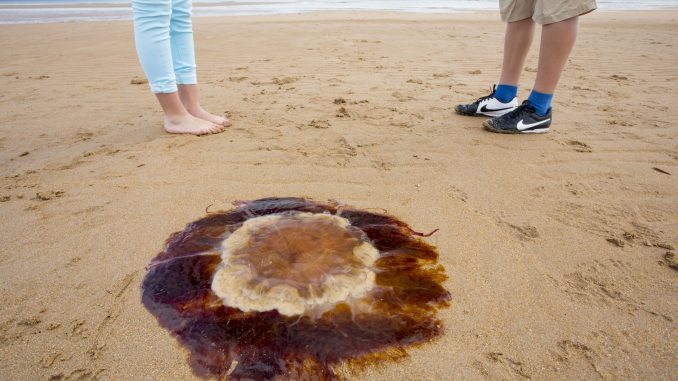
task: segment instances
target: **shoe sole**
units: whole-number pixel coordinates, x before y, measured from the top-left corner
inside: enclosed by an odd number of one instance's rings
[[[550,128],[549,127],[545,128],[532,130],[528,131],[518,131],[520,130],[511,131],[496,129],[488,122],[490,121],[487,121],[483,122],[483,127],[490,132],[506,134],[541,134],[549,132]]]

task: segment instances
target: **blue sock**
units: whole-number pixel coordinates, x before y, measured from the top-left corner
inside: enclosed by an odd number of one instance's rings
[[[551,107],[551,103],[553,98],[553,94],[548,94],[542,93],[532,90],[532,91],[528,98],[528,101],[531,106],[534,107],[538,115],[542,116],[546,115]]]
[[[518,87],[510,85],[500,84],[496,87],[494,97],[503,103],[507,103],[514,99],[517,95]]]

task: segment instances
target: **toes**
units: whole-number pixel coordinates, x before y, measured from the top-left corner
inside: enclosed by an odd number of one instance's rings
[[[219,116],[216,116],[215,119],[217,124],[218,124],[225,127],[230,127],[231,125],[231,121],[227,118]]]
[[[214,124],[214,125],[210,130],[212,134],[216,134],[222,132],[224,128],[223,127],[223,126],[218,124]]]
[[[199,131],[196,135],[201,136],[213,134],[215,133],[216,124],[210,123],[210,125],[208,126],[206,126]]]

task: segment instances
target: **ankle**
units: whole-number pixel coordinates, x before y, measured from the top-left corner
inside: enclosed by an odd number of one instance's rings
[[[192,114],[190,115],[195,115],[200,113],[203,111],[202,107],[198,104],[194,104],[196,105],[186,105],[185,107],[188,113]]]
[[[552,100],[553,98],[553,94],[542,93],[535,90],[533,90],[528,98],[529,104],[534,107],[538,115],[542,116],[546,115],[551,107]]]
[[[173,124],[180,123],[185,120],[187,120],[185,119],[191,116],[191,115],[189,111],[183,111],[185,112],[174,113],[170,113],[172,114],[166,113],[164,116],[166,121]]]
[[[500,83],[496,88],[494,97],[503,103],[507,103],[513,100],[517,95],[518,87],[513,85],[503,84]]]

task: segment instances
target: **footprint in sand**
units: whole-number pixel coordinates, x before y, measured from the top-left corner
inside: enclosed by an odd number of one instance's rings
[[[54,374],[49,377],[48,381],[55,381],[78,380],[97,380],[101,379],[102,373],[106,372],[106,369],[102,369],[94,370],[82,368],[79,368],[72,371],[67,374],[63,373]]]
[[[77,319],[70,322],[69,327],[69,332],[66,334],[70,337],[74,337],[87,338],[88,334],[88,329],[86,325],[87,322],[85,320]]]
[[[299,79],[295,77],[274,77],[272,80],[273,83],[279,86],[290,84],[295,82]]]
[[[536,227],[531,225],[518,225],[506,222],[504,222],[507,226],[511,228],[518,233],[518,237],[524,240],[535,239],[541,237]]]
[[[42,333],[42,326],[43,320],[41,316],[37,315],[32,315],[32,316],[21,318],[17,316],[17,317],[1,322],[0,323],[0,343],[8,343],[17,340],[23,341],[25,336],[32,335],[36,335]],[[41,313],[46,310],[42,310]]]
[[[593,89],[586,87],[576,86],[576,85],[572,87],[573,90],[580,91],[594,91]]]
[[[342,106],[337,111],[335,115],[338,118],[350,118],[351,116],[346,108]]]
[[[322,120],[318,119],[318,120],[315,119],[310,122],[309,122],[308,126],[318,129],[328,129],[331,125],[329,121],[327,120]]]
[[[452,73],[435,73],[431,76],[435,79],[447,78],[452,76]]]
[[[606,379],[600,372],[596,362],[599,358],[598,354],[591,348],[587,345],[573,340],[562,340],[557,343],[558,350],[554,353],[558,362],[570,365],[582,361],[589,365],[581,367],[581,369],[591,369],[601,377],[601,378]]]
[[[647,247],[655,247],[668,250],[674,250],[673,246],[663,241],[660,234],[644,224],[633,221],[629,222],[634,228],[625,231],[621,234],[621,238],[613,237],[607,238],[607,241],[619,247],[632,246],[636,244],[640,244]]]
[[[573,147],[573,149],[577,152],[588,153],[592,152],[592,148],[587,144],[583,142],[575,140],[569,140],[564,143],[567,145]]]
[[[602,308],[614,308],[634,316],[638,313],[646,313],[654,317],[661,318],[672,323],[673,318],[658,311],[652,310],[642,301],[634,298],[633,293],[638,285],[638,281],[632,268],[626,263],[611,258],[608,262],[596,260],[578,265],[576,271],[566,274],[561,282],[556,280],[556,283],[563,292],[570,297],[573,301]]]
[[[56,361],[61,358],[63,358],[63,354],[60,352],[52,352],[40,360],[40,366],[43,368],[51,368]]]
[[[466,202],[468,198],[468,194],[464,191],[455,186],[450,186],[448,189],[447,195],[452,198],[454,198],[458,199],[463,202]]]
[[[663,255],[663,259],[659,261],[659,265],[666,266],[674,270],[678,271],[678,259],[675,253],[670,251],[668,251]]]
[[[617,247],[622,248],[626,246],[626,245],[625,241],[615,237],[608,237],[610,238],[606,238],[607,242]]]
[[[61,198],[66,193],[63,191],[47,191],[45,192],[37,192],[35,198],[34,196],[33,200],[42,201],[48,201],[57,198]]]
[[[75,138],[74,142],[84,142],[90,140],[94,137],[94,133],[92,132],[78,132],[76,135],[76,140]]]
[[[616,74],[612,75],[608,78],[618,81],[627,81],[629,79],[628,77]]]
[[[376,170],[384,171],[388,171],[392,170],[395,166],[394,164],[381,160],[375,160],[373,161],[372,162],[372,167],[378,169]]]
[[[505,378],[509,378],[513,379],[518,378],[530,379],[531,375],[526,370],[523,362],[512,358],[500,352],[489,352],[485,354],[486,360],[486,364],[495,371],[499,371],[500,374],[495,374],[493,378],[503,379]],[[487,369],[483,369],[487,375],[490,375]]]
[[[390,95],[400,102],[405,102],[415,99],[411,96],[402,94],[403,93],[398,92],[394,92]]]
[[[240,76],[238,77],[228,77],[228,80],[231,82],[238,82],[236,83],[242,82],[250,78],[246,76]]]

